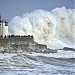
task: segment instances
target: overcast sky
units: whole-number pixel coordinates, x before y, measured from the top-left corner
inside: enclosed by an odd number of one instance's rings
[[[21,15],[25,13],[26,12],[30,12],[34,10],[40,9],[49,10],[49,11],[57,7],[61,7],[66,6],[64,7],[74,9],[74,2],[75,0],[0,0],[0,12],[3,18],[9,21],[10,20],[15,16],[17,15]]]

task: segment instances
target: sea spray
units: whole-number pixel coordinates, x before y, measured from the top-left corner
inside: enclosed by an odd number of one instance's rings
[[[75,16],[74,12],[75,14],[75,9],[67,9],[64,7],[60,8],[58,8],[51,10],[53,11],[47,11],[43,10],[39,9],[41,10],[36,10],[30,13],[26,13],[21,16],[16,16],[11,20],[9,28],[10,33],[16,35],[32,35],[34,36],[34,40],[39,43],[46,44],[51,48],[51,47],[54,48],[60,48],[65,46],[74,47],[74,44],[75,40],[74,42],[75,36],[74,37],[75,32],[74,34],[75,30]]]

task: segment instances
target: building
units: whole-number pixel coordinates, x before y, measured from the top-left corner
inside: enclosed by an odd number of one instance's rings
[[[2,18],[1,20],[1,14],[0,16],[0,36],[4,36],[3,37],[6,35],[7,37],[8,33],[8,22],[3,20]]]

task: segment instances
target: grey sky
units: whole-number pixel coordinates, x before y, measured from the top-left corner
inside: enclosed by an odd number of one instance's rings
[[[13,19],[11,18],[17,15],[21,15],[26,12],[30,12],[34,10],[40,9],[49,10],[49,11],[57,7],[59,7],[66,6],[64,7],[73,9],[74,7],[74,0],[0,0],[0,12],[3,18],[8,20],[9,21],[11,19]]]

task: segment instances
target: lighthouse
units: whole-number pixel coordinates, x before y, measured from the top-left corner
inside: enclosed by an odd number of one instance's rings
[[[8,22],[3,20],[2,18],[1,20],[1,14],[0,16],[0,36],[4,36],[3,37],[8,35]]]

